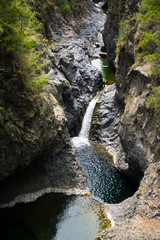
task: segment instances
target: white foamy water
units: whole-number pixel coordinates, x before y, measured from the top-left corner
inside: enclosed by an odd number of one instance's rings
[[[72,143],[75,148],[86,145],[90,145],[89,140],[87,138],[79,137],[73,137],[71,140]]]
[[[99,94],[97,94],[91,101],[86,111],[84,118],[83,117],[82,127],[78,136],[77,137],[73,137],[71,140],[72,143],[75,148],[80,147],[86,145],[90,145],[89,140],[89,135],[91,126],[92,118],[95,106],[99,96]]]
[[[86,139],[88,139],[91,126],[91,123],[94,109],[99,96],[99,93],[97,96],[93,98],[88,107],[86,112],[82,123],[82,127],[78,137]]]
[[[96,59],[95,59],[91,61],[92,65],[97,68],[101,71],[102,71],[102,63],[100,58]]]

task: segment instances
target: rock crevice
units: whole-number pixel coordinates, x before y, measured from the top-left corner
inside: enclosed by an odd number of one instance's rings
[[[119,204],[113,205],[107,205],[106,211],[111,217],[114,227],[104,231],[98,239],[130,239],[134,240],[145,239],[160,239],[160,234],[159,230],[160,226],[160,219],[159,202],[160,198],[159,193],[160,186],[159,179],[159,169],[160,165],[159,158],[159,149],[160,145],[159,138],[159,131],[156,130],[157,128],[152,110],[147,108],[146,103],[146,99],[151,95],[151,85],[156,86],[158,79],[151,74],[151,68],[150,64],[140,65],[133,65],[135,61],[135,50],[136,46],[134,42],[136,31],[136,21],[133,19],[133,25],[127,34],[123,44],[120,45],[116,55],[114,51],[115,45],[114,37],[117,36],[119,29],[119,23],[122,18],[132,17],[134,12],[138,10],[137,5],[138,1],[125,1],[125,4],[119,13],[113,19],[112,16],[115,11],[115,5],[117,9],[121,1],[116,1],[108,1],[109,4],[108,17],[103,34],[105,39],[104,41],[108,54],[109,60],[113,65],[115,60],[116,76],[116,96],[122,107],[118,131],[118,135],[125,155],[124,161],[127,163],[128,167],[124,169],[120,160],[118,164],[120,170],[132,178],[136,182],[140,184],[138,189],[134,196],[126,200]],[[109,31],[111,28],[114,32],[113,36],[110,37]],[[109,48],[110,41],[112,42],[113,48]]]
[[[79,194],[88,193],[86,178],[71,147],[69,134],[74,135],[79,129],[79,120],[83,115],[84,106],[86,106],[94,93],[103,83],[102,74],[92,66],[91,59],[96,53],[93,45],[97,42],[102,42],[101,33],[103,26],[104,15],[90,0],[82,2],[83,10],[78,17],[72,8],[73,13],[72,18],[65,18],[62,13],[54,3],[47,5],[45,10],[48,14],[43,12],[44,18],[42,20],[45,26],[46,34],[51,46],[47,53],[50,64],[46,66],[45,70],[49,78],[49,87],[43,89],[40,94],[36,94],[27,92],[23,84],[23,78],[18,80],[8,87],[4,88],[7,84],[3,82],[1,84],[5,91],[4,98],[0,96],[0,104],[3,103],[4,109],[0,109],[4,114],[6,122],[13,117],[14,127],[15,131],[10,131],[0,139],[1,146],[0,151],[0,189],[1,193],[0,202],[0,206],[12,206],[17,202],[34,200],[47,191],[61,191],[67,194]],[[8,67],[6,59],[1,59],[6,70],[6,78],[12,76],[15,70],[11,58],[11,63]],[[36,2],[38,9],[43,10]],[[95,18],[95,24],[92,23]]]

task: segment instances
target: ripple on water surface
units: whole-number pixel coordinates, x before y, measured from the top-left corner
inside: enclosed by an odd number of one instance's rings
[[[87,177],[88,185],[91,192],[95,197],[102,201],[109,203],[118,203],[129,197],[133,195],[135,191],[135,188],[131,181],[114,168],[114,167],[110,162],[109,155],[106,154],[106,158],[105,156],[100,154],[90,143],[86,144],[82,142],[83,138],[78,141],[78,137],[72,139],[72,142],[80,162],[84,170]]]
[[[10,209],[0,209],[0,226],[2,239],[13,240],[94,240],[98,232],[110,225],[110,223],[106,221],[103,210],[103,204],[98,203],[97,201],[88,196],[84,197],[67,197],[63,195],[57,194],[47,194],[35,202],[28,204],[20,204]]]

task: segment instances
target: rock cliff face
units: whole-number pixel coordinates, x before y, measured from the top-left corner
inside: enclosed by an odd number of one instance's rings
[[[51,44],[51,48],[49,53],[49,57],[53,65],[48,69],[49,73],[48,73],[53,83],[57,86],[61,85],[62,95],[61,102],[65,107],[65,114],[68,120],[69,131],[72,136],[78,133],[80,129],[80,125],[85,107],[91,99],[96,90],[103,85],[102,75],[98,69],[91,65],[91,61],[93,58],[98,56],[93,46],[97,43],[101,45],[102,41],[101,33],[103,28],[104,16],[98,8],[90,1],[86,1],[86,5],[83,9],[84,13],[77,16],[72,16],[72,18],[66,21],[57,10],[55,17],[51,15],[52,11],[50,10],[48,26],[50,33],[47,33]],[[60,15],[62,19],[60,19],[61,24],[60,26],[56,23]]]
[[[3,93],[0,97],[0,123],[5,124],[5,132],[0,130],[1,137],[0,142],[0,189],[1,193],[0,200],[0,207],[12,206],[16,203],[21,201],[25,202],[34,200],[46,192],[62,192],[68,194],[84,194],[88,193],[86,179],[71,146],[69,133],[73,135],[78,133],[85,108],[98,88],[103,85],[103,80],[100,71],[91,64],[91,60],[98,55],[95,49],[95,44],[102,45],[102,39],[101,33],[103,28],[104,18],[104,14],[96,7],[92,1],[88,0],[72,5],[72,16],[62,15],[62,11],[57,7],[56,2],[50,2],[43,8],[40,2],[35,1],[35,8],[42,14],[38,16],[45,26],[45,34],[50,44],[47,56],[50,61],[45,70],[49,78],[49,86],[44,88],[40,94],[35,94],[27,89],[22,77],[19,73],[18,67],[15,68],[13,56],[4,56],[2,48],[0,62],[1,68],[6,70],[0,76],[2,80],[0,84]],[[13,77],[17,80],[10,81]],[[8,58],[10,58],[10,64],[8,64]]]
[[[93,45],[97,42],[103,42],[100,33],[102,30],[104,17],[91,1],[84,1],[82,9],[78,9],[79,15],[74,14],[74,8],[72,18],[66,19],[62,16],[61,12],[54,3],[47,8],[48,13],[43,20],[45,27],[47,36],[51,45],[48,55],[51,64],[45,68],[49,78],[49,86],[43,90],[40,94],[34,94],[28,91],[18,70],[15,66],[13,57],[5,55],[2,48],[0,58],[1,69],[5,69],[1,78],[0,87],[1,85],[0,108],[1,113],[0,118],[0,132],[1,136],[0,141],[0,189],[1,193],[0,202],[0,206],[11,206],[18,202],[24,201],[25,202],[33,200],[45,193],[50,191],[61,192],[68,194],[79,194],[88,193],[88,190],[85,176],[72,150],[68,128],[71,134],[78,132],[79,128],[78,120],[81,114],[82,116],[84,107],[92,97],[92,94],[103,84],[101,73],[91,65],[90,57],[94,57],[95,51]],[[96,23],[93,27],[93,18],[97,19]],[[8,58],[10,58],[10,64],[8,64]],[[11,81],[14,77],[16,79]]]
[[[124,169],[119,160],[119,169],[128,175],[137,183],[141,180],[139,188],[135,195],[120,204],[112,205],[108,205],[106,211],[109,212],[114,228],[109,229],[96,239],[144,239],[160,239],[160,234],[159,229],[160,225],[159,194],[160,185],[159,178],[160,180],[159,170],[160,164],[159,160],[160,138],[158,124],[154,120],[153,112],[146,107],[146,98],[150,96],[151,90],[151,85],[156,86],[158,79],[154,78],[151,73],[150,63],[142,66],[137,65],[133,67],[135,60],[135,47],[136,23],[135,19],[131,19],[132,23],[132,27],[127,34],[126,40],[120,47],[115,55],[114,51],[115,47],[114,38],[118,32],[120,19],[130,16],[132,17],[133,12],[137,9],[137,1],[127,1],[121,10],[120,14],[116,11],[115,15],[115,7],[120,8],[119,1],[108,1],[109,7],[104,33],[103,33],[105,45],[108,52],[109,61],[112,65],[115,59],[116,77],[116,99],[120,102],[123,109],[119,126],[118,133],[122,146],[122,150],[125,155],[125,160],[126,164]],[[112,47],[108,45],[112,43]]]
[[[160,209],[159,201],[160,179],[160,173],[159,175],[160,163],[151,163],[145,173],[144,177],[137,192],[134,195],[134,196],[125,200],[119,204],[108,204],[106,207],[106,212],[110,218],[112,224],[112,228],[110,228],[102,232],[100,237],[97,238],[97,240],[102,240],[100,239],[106,240],[110,239],[117,240],[121,240],[125,239],[130,240],[135,240],[144,239],[151,240],[149,239],[158,240],[160,237],[160,221],[159,217]]]
[[[150,88],[151,84],[156,85],[158,80],[151,75],[151,68],[150,64],[146,64],[142,66],[135,65],[137,66],[132,67],[135,61],[135,49],[136,21],[132,18],[132,27],[127,34],[126,41],[120,45],[114,62],[116,69],[116,99],[121,102],[122,108],[124,108],[119,129],[119,135],[121,140],[122,146],[126,155],[126,161],[129,165],[129,167],[126,172],[126,173],[139,181],[142,177],[149,163],[156,161],[159,157],[159,131],[156,130],[157,128],[156,124],[153,124],[154,122],[152,111],[147,108],[145,103],[147,98],[150,94],[151,90]],[[123,19],[128,16],[132,16],[133,12],[137,9],[137,1],[126,2],[122,12],[112,24],[117,25],[118,21],[123,17]],[[110,1],[108,15],[109,18],[106,23],[107,26],[110,27],[110,18],[115,10],[114,5],[115,7],[114,1]],[[106,40],[109,41],[107,35],[104,29],[104,35],[106,36]],[[113,61],[109,54],[108,56],[110,61]],[[116,34],[116,31],[113,32]],[[120,2],[119,5],[120,8]]]
[[[108,0],[108,10],[106,14],[107,14],[107,20],[104,26],[103,37],[104,44],[107,52],[108,58],[109,63],[112,68],[115,68],[114,63],[114,62],[116,55],[115,51],[116,49],[116,38],[119,32],[119,26],[120,20],[124,17],[128,18],[127,17],[132,15],[132,14],[138,10],[137,3],[138,5],[139,0],[122,0],[118,1],[114,0]]]
[[[6,127],[4,133],[4,127],[0,141],[1,145],[0,152],[0,181],[1,179],[0,187],[1,191],[0,202],[1,206],[13,205],[17,202],[34,200],[38,197],[46,192],[53,191],[64,192],[69,194],[74,193],[87,193],[87,185],[85,176],[72,150],[67,125],[67,121],[62,108],[55,97],[58,93],[57,89],[53,86],[50,80],[50,87],[38,95],[25,92],[18,84],[18,82],[13,82],[12,87],[4,89],[5,94],[5,98],[0,98],[4,108],[0,111],[3,113],[3,123]]]
[[[100,142],[108,151],[113,157],[113,159],[115,166],[119,169],[127,169],[128,165],[125,160],[125,154],[121,144],[120,138],[118,134],[118,130],[120,125],[120,119],[123,112],[123,108],[121,104],[119,104],[117,99],[116,96],[116,86],[114,83],[113,85],[107,86],[105,87],[100,96],[96,105],[93,118],[91,131],[90,136],[91,139]]]

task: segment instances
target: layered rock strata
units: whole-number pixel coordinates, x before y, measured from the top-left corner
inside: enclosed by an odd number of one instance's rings
[[[103,37],[103,39],[106,51],[108,56],[108,60],[110,65],[110,67],[115,68],[114,63],[114,62],[116,55],[116,51],[115,53],[116,47],[116,39],[118,35],[119,31],[119,24],[122,19],[123,18],[127,18],[128,16],[132,16],[134,12],[136,12],[138,9],[138,4],[139,0],[122,0],[118,1],[114,0],[109,0],[107,1],[108,5],[108,10],[106,14],[107,16],[107,20],[104,26]]]
[[[115,165],[118,169],[128,169],[128,165],[125,161],[125,154],[122,147],[119,135],[118,136],[118,131],[120,123],[120,119],[123,112],[123,107],[119,103],[116,97],[116,85],[114,84],[109,86],[109,85],[104,88],[97,102],[93,118],[91,131],[90,136],[91,139],[100,142],[107,150],[113,157],[113,161]]]
[[[0,192],[1,190],[0,203],[1,206],[11,206],[18,202],[24,201],[25,202],[34,200],[46,192],[63,192],[67,194],[84,194],[88,193],[86,179],[70,144],[70,137],[68,132],[68,128],[72,134],[79,130],[78,118],[83,114],[84,105],[87,105],[93,94],[103,83],[101,73],[91,65],[90,58],[97,54],[93,45],[97,42],[102,42],[100,35],[102,29],[104,16],[101,12],[90,0],[84,3],[84,10],[80,15],[67,20],[63,17],[59,9],[53,5],[48,8],[49,12],[45,23],[46,29],[46,33],[51,45],[48,55],[51,63],[46,68],[49,78],[49,87],[43,89],[43,92],[37,95],[27,91],[23,82],[23,79],[19,76],[17,81],[12,81],[9,86],[6,84],[13,75],[17,77],[18,70],[14,68],[14,61],[10,58],[11,62],[7,65],[8,56],[0,59],[4,69],[5,80],[0,83],[5,93],[0,98],[0,102],[3,107],[0,111],[2,111],[4,117],[3,122],[8,125],[6,134],[3,134],[0,140],[1,147],[0,150]],[[97,19],[95,26],[93,23],[94,18]]]
[[[101,34],[103,27],[104,15],[91,1],[87,1],[85,10],[85,15],[73,16],[73,19],[66,21],[63,17],[60,27],[56,24],[57,16],[51,16],[50,22],[48,26],[50,30],[49,38],[52,45],[49,53],[49,57],[52,63],[52,67],[48,69],[50,78],[55,86],[61,85],[62,93],[62,97],[61,101],[65,108],[65,114],[68,120],[69,131],[72,136],[77,134],[80,129],[80,125],[82,118],[84,114],[84,106],[86,106],[91,99],[93,94],[97,91],[97,89],[103,85],[103,81],[101,72],[91,64],[91,60],[96,57],[98,57],[98,53],[99,49],[95,50],[95,44],[102,45],[102,38]]]
[[[110,217],[113,227],[103,232],[98,239],[130,239],[134,240],[145,239],[160,239],[160,204],[160,177],[159,170],[160,166],[159,157],[160,141],[159,124],[154,117],[152,110],[146,107],[146,99],[150,96],[152,86],[157,86],[159,79],[152,76],[150,63],[142,66],[137,64],[133,66],[135,59],[135,49],[136,23],[134,19],[131,19],[132,23],[132,26],[127,34],[124,42],[119,48],[117,52],[116,59],[113,50],[111,51],[113,58],[108,55],[111,62],[115,59],[116,77],[116,97],[123,107],[123,111],[121,117],[118,132],[124,153],[125,153],[125,161],[128,165],[128,168],[124,169],[122,165],[119,165],[121,170],[133,179],[137,184],[140,180],[140,185],[138,191],[130,198],[119,204],[113,205],[107,205],[106,211]],[[122,15],[124,19],[132,15],[137,8],[137,1],[126,1]],[[115,8],[111,6],[117,3],[114,1],[109,1],[108,20],[114,14]],[[106,40],[109,41],[108,35],[105,31],[111,27],[110,19],[106,24],[104,32],[106,34]],[[119,20],[122,19],[119,14],[112,23],[114,25],[113,28],[118,26]],[[112,43],[114,40],[112,37]]]
[[[62,107],[58,104],[56,99],[53,94],[57,90],[52,88],[46,92],[41,93],[38,99],[40,105],[38,109],[31,108],[31,110],[26,112],[24,118],[19,119],[18,126],[21,126],[21,141],[15,138],[13,144],[12,141],[13,136],[9,139],[7,136],[2,139],[3,143],[1,150],[3,158],[1,158],[1,168],[3,179],[0,184],[0,192],[1,190],[0,203],[1,207],[7,206],[11,206],[18,202],[25,202],[34,200],[38,197],[47,192],[61,192],[69,194],[86,194],[88,190],[85,176],[72,149],[70,142],[70,138],[67,126],[67,120],[64,114]],[[6,139],[9,145],[3,145]],[[16,109],[18,118],[18,106]],[[8,175],[12,175],[10,177],[6,178]]]

